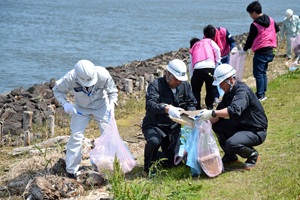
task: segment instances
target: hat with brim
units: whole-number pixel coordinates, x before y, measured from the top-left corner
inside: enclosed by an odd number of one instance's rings
[[[75,72],[77,77],[79,81],[83,86],[88,87],[92,86],[96,84],[98,80],[96,69],[94,64],[91,62],[87,60],[80,60],[75,66]]]

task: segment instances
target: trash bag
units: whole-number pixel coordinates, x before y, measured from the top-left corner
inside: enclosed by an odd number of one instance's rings
[[[198,132],[196,127],[192,128],[192,126],[188,124],[185,124],[181,130],[181,139],[180,137],[181,142],[180,149],[179,147],[179,152],[175,155],[174,160],[174,165],[176,165],[180,163],[183,159],[186,163],[186,165],[190,167],[192,176],[197,176],[201,174],[201,170],[199,165],[197,161],[197,144]]]
[[[230,54],[229,66],[230,64],[236,71],[236,79],[240,81],[241,81],[243,76],[244,66],[245,62],[246,54],[242,55],[239,55],[239,53],[234,53],[236,54]]]
[[[131,171],[137,164],[129,150],[123,142],[120,136],[114,117],[110,114],[109,122],[107,127],[101,136],[95,140],[95,145],[94,149],[90,151],[90,157],[93,162],[97,167],[98,171],[101,172],[104,170],[108,170],[112,173],[114,169],[113,166],[114,159],[116,154],[121,167],[122,167],[122,172],[127,173]]]
[[[215,177],[222,173],[223,169],[223,166],[218,147],[214,136],[212,131],[211,124],[209,120],[207,120],[198,125],[198,129],[199,133],[197,154],[198,158],[198,162],[204,172],[210,177]]]
[[[300,54],[300,34],[298,34],[295,38],[291,38],[291,42],[293,51],[295,53],[295,57],[298,57]]]

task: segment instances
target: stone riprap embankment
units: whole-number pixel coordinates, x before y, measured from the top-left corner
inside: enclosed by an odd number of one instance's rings
[[[64,127],[69,125],[66,120],[69,115],[64,112],[63,108],[53,95],[52,89],[55,84],[55,80],[51,79],[49,83],[48,82],[41,84],[36,84],[28,89],[22,87],[15,89],[8,93],[0,95],[0,118],[3,130],[3,139],[2,144],[7,142],[9,135],[12,142],[11,144],[15,146],[23,144],[23,111],[33,111],[32,120],[33,124],[40,125],[47,123],[47,110],[49,105],[55,105],[57,115],[56,126]],[[125,79],[131,79],[133,83],[133,91],[138,91],[139,76],[144,76],[145,81],[149,81],[149,75],[154,74],[154,79],[158,77],[158,70],[165,70],[166,65],[172,60],[176,58],[183,60],[188,67],[189,61],[189,48],[181,48],[177,51],[173,51],[158,55],[152,58],[146,60],[134,61],[130,63],[115,67],[110,66],[106,67],[114,80],[120,92],[125,92]],[[248,33],[245,33],[237,36],[233,36],[237,44],[245,44]],[[70,99],[74,98],[70,92],[67,96]]]

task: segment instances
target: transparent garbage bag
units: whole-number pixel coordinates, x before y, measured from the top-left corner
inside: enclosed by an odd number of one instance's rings
[[[218,147],[214,136],[212,131],[211,124],[209,120],[205,120],[207,121],[200,121],[203,122],[197,125],[199,133],[197,154],[198,156],[198,162],[204,172],[210,177],[215,177],[222,173],[223,169],[223,166]]]
[[[295,38],[291,38],[291,42],[293,51],[294,52],[296,57],[300,55],[300,34],[298,34]]]
[[[113,115],[110,115],[109,122],[107,127],[104,131],[100,137],[95,140],[95,145],[94,149],[90,151],[90,157],[92,161],[97,167],[98,171],[101,172],[104,170],[109,170],[111,173],[113,170],[113,163],[116,154],[122,168],[122,172],[127,173],[131,171],[137,164],[129,150],[127,146],[123,142],[119,134],[115,119],[114,119]]]
[[[245,62],[246,54],[240,55],[238,54],[240,53],[231,54],[230,52],[230,56],[229,65],[231,65],[236,71],[236,79],[240,81],[242,81],[243,74]]]

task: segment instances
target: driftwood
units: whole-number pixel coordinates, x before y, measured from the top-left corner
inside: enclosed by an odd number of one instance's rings
[[[69,136],[60,136],[53,138],[38,144],[36,145],[41,148],[48,147],[57,147],[57,144],[61,145],[62,144],[66,144],[68,142],[69,138]],[[29,145],[31,146],[16,148],[11,151],[7,153],[10,155],[14,155],[13,156],[24,154],[26,152],[28,152],[33,149],[36,149],[35,145]]]

